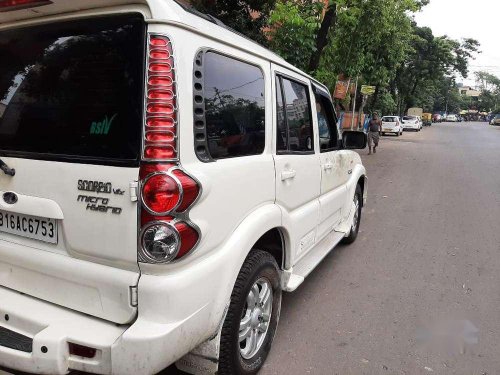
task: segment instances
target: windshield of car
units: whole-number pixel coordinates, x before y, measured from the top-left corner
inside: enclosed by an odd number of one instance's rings
[[[82,160],[93,159],[137,160],[140,148],[140,137],[142,124],[143,72],[145,28],[143,18],[135,14],[126,16],[98,18],[14,29],[0,32],[0,56],[9,56],[0,58],[0,150],[7,155],[46,157],[53,159],[70,158]]]

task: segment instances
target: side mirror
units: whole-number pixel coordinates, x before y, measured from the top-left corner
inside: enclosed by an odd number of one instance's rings
[[[342,139],[343,147],[346,149],[354,150],[355,149],[365,149],[367,145],[367,136],[364,132],[356,131],[344,131],[342,135]]]

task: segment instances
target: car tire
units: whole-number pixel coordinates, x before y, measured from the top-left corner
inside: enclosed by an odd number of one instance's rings
[[[361,187],[359,184],[356,187],[356,189],[353,200],[354,205],[357,207],[357,211],[355,214],[351,228],[348,236],[343,238],[342,243],[347,244],[352,244],[356,240],[359,230],[361,220],[362,212],[362,205],[363,199]]]
[[[399,134],[401,133],[397,132],[395,133],[396,137],[399,137],[401,135]]]
[[[225,375],[237,374],[242,375],[257,374],[262,367],[270,351],[277,327],[280,315],[282,291],[280,281],[279,269],[275,259],[269,253],[259,250],[252,250],[244,262],[232,291],[230,303],[221,333],[219,364],[218,374]]]

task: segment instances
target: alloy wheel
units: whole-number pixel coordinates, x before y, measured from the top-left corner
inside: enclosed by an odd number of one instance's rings
[[[248,293],[239,328],[239,335],[240,353],[244,359],[251,359],[260,349],[265,340],[269,327],[272,312],[273,298],[273,291],[271,283],[265,278],[260,278],[254,284]]]

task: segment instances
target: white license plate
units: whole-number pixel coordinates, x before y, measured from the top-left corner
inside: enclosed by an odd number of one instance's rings
[[[46,242],[56,244],[58,243],[57,221],[54,219],[37,217],[33,216],[8,212],[0,210],[0,231]]]

